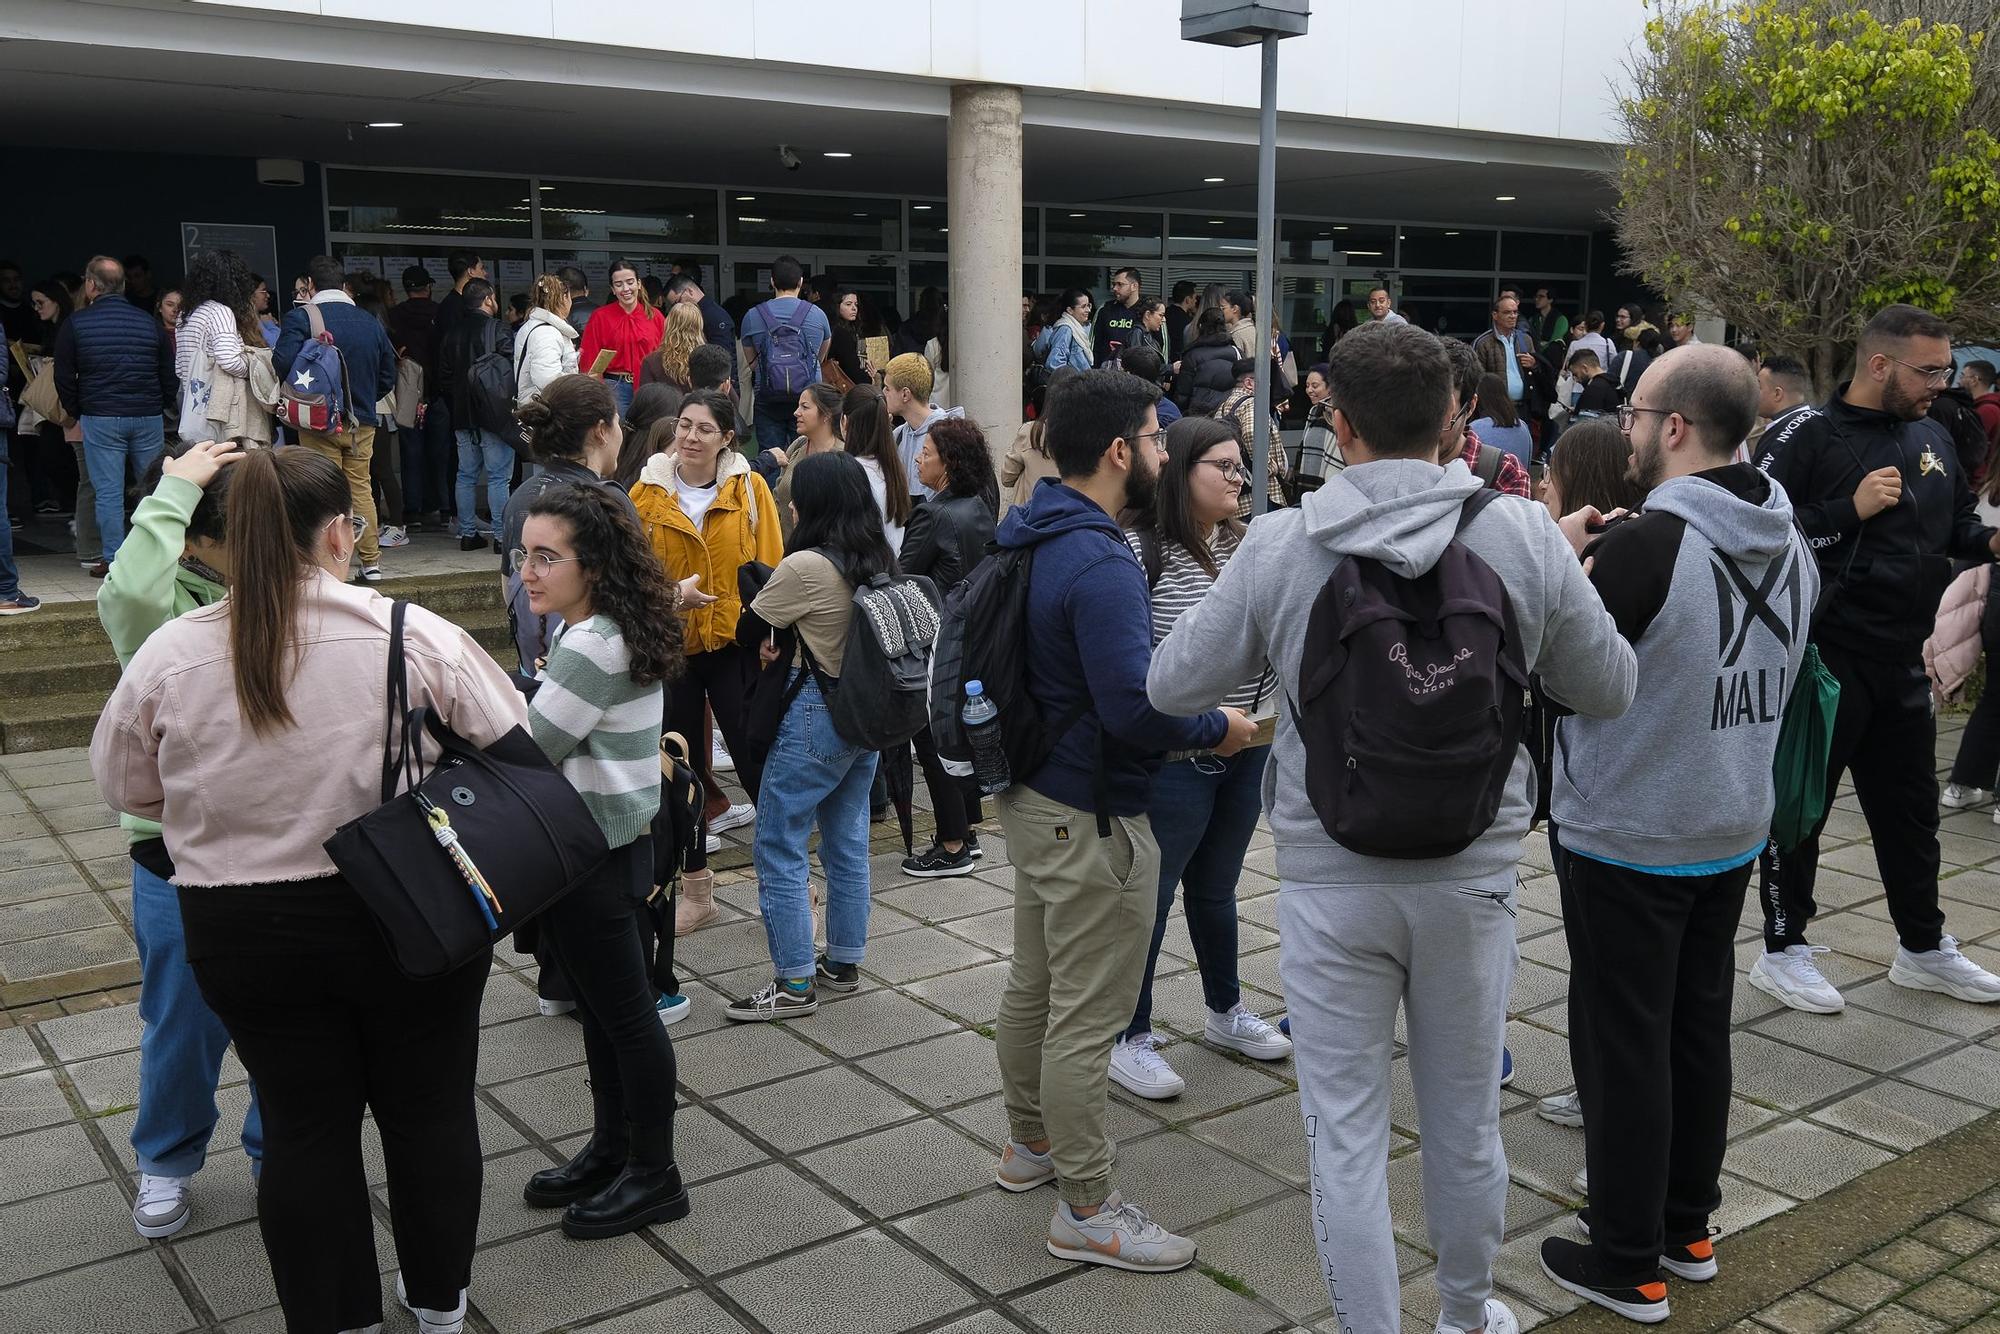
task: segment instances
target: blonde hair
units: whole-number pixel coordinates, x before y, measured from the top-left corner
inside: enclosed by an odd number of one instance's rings
[[[688,362],[689,354],[705,342],[704,325],[699,307],[690,301],[668,306],[665,333],[658,349],[661,364],[669,379],[684,386],[691,383]]]
[[[921,353],[912,352],[898,355],[888,362],[884,376],[885,384],[906,391],[927,402],[933,389],[934,379],[929,360]]]
[[[535,280],[532,290],[532,303],[537,308],[555,311],[559,302],[568,299],[569,294],[567,286],[562,279],[553,274],[545,273]]]

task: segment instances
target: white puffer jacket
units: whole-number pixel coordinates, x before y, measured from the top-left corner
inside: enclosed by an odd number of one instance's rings
[[[1982,563],[1963,572],[1950,584],[1941,601],[1932,634],[1923,645],[1923,660],[1937,697],[1942,702],[1954,701],[1975,669],[1982,651],[1982,622],[1991,581],[1991,564]],[[1997,688],[1989,679],[1987,689]]]
[[[537,396],[543,388],[561,375],[578,371],[578,335],[574,328],[545,308],[532,308],[514,335],[514,352],[517,406]]]

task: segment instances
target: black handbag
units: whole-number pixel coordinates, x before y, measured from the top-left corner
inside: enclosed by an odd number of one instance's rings
[[[582,799],[524,728],[515,727],[484,750],[459,737],[428,707],[410,707],[403,638],[406,602],[393,604],[388,665],[387,721],[379,807],[339,827],[322,846],[379,925],[393,960],[403,974],[419,981],[452,972],[549,907],[610,855],[606,839]],[[424,731],[442,748],[440,759],[427,775],[421,774]]]

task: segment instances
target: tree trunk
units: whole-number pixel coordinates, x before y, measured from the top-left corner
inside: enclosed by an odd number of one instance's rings
[[[1839,349],[1829,342],[1819,342],[1813,347],[1811,368],[1816,394],[1819,401],[1823,402],[1833,397],[1840,371],[1839,358]]]

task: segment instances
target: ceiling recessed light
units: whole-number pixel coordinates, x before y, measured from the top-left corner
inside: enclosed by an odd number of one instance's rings
[[[1460,235],[1459,231],[1445,231],[1444,235],[1448,237]]]
[[[851,216],[855,218],[866,218],[870,216],[867,212],[853,212]]]
[[[1508,195],[1499,195],[1494,197],[1496,202],[1514,202],[1517,196]]]
[[[367,122],[367,128],[403,128],[404,122],[383,121],[378,122]]]
[[[1208,219],[1208,225],[1224,225],[1224,219]]]
[[[739,223],[764,223],[766,219],[760,216],[750,216],[744,215],[737,218]]]
[[[1330,232],[1323,231],[1316,234],[1320,237],[1326,237],[1330,236]]]
[[[933,206],[928,204],[912,204],[912,211],[930,211]]]
[[[948,233],[948,226],[942,226],[937,229],[941,234]]]
[[[553,191],[557,186],[550,184],[545,184],[538,187],[539,191]]]
[[[1203,178],[1205,183],[1223,183],[1225,178],[1219,176]]]
[[[1123,222],[1118,224],[1119,229],[1133,229],[1134,224],[1127,222]]]
[[[1083,218],[1087,215],[1082,212],[1070,212],[1067,216],[1072,219],[1079,219]]]
[[[853,154],[847,151],[827,151],[822,154],[825,158],[840,159],[852,158]]]
[[[1342,231],[1349,230],[1348,225],[1334,225],[1331,230],[1336,231]]]
[[[752,195],[739,195],[735,197],[736,202],[754,202],[756,196]]]

